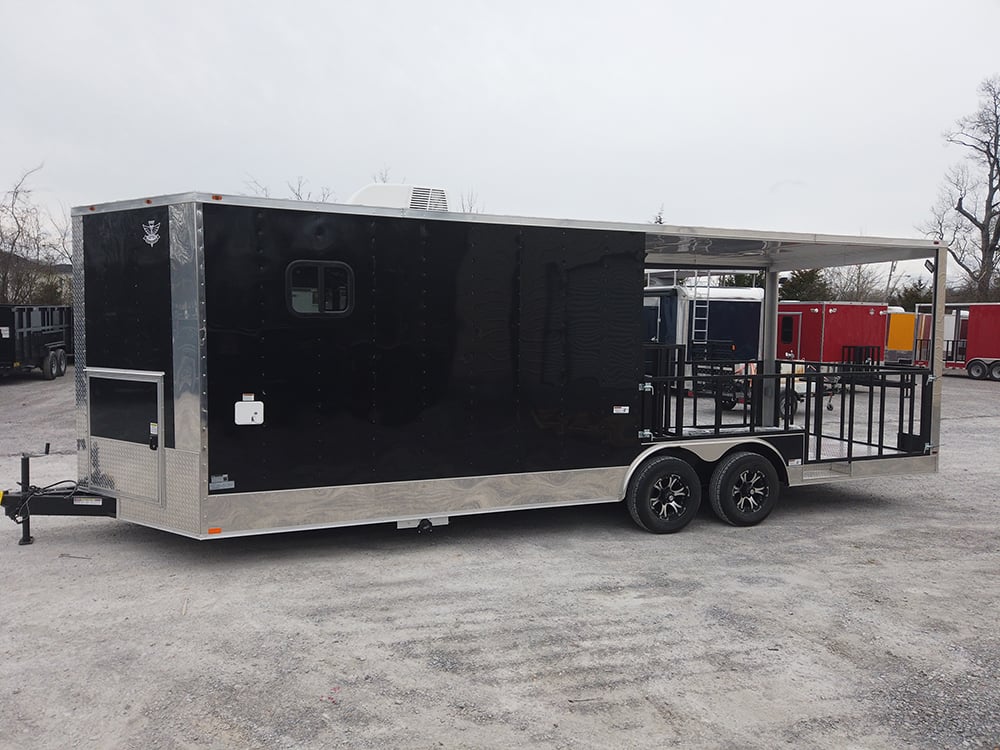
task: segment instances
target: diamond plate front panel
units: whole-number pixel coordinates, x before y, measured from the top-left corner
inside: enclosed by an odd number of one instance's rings
[[[160,453],[142,444],[91,436],[89,484],[92,488],[112,491],[119,497],[127,497],[155,503],[160,503]]]

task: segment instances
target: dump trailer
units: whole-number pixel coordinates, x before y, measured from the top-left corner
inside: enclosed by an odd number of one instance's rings
[[[0,501],[29,543],[31,516],[50,514],[104,515],[199,539],[387,522],[424,529],[461,515],[621,501],[637,525],[653,533],[677,532],[695,517],[703,497],[721,520],[744,527],[768,516],[783,486],[937,471],[941,345],[928,368],[875,367],[860,381],[838,364],[799,375],[783,372],[774,355],[778,344],[778,277],[781,272],[874,262],[930,259],[936,266],[934,290],[944,293],[946,249],[933,241],[714,229],[453,213],[414,190],[402,206],[338,205],[188,192],[73,209],[78,475],[61,487],[35,488],[26,457],[19,482]],[[693,387],[688,344],[648,341],[644,308],[647,271],[666,268],[764,273],[763,327],[753,369],[744,373],[742,403],[731,411]],[[805,381],[804,405],[793,418],[779,407],[779,395],[795,377]],[[841,382],[835,400],[822,386],[831,371]],[[730,375],[707,375],[719,391]]]
[[[0,305],[0,376],[39,370],[45,379],[53,379],[66,373],[69,358],[73,356],[73,308],[68,306]]]
[[[947,370],[965,370],[970,378],[1000,381],[1000,303],[947,303],[946,307],[944,331],[944,365]],[[926,362],[930,339],[922,338],[918,343],[918,361]],[[930,305],[920,304],[917,310],[928,310]]]

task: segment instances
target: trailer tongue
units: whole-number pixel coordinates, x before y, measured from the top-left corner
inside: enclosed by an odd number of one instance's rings
[[[18,543],[22,545],[32,544],[34,540],[30,530],[31,515],[55,515],[115,517],[117,513],[117,504],[115,498],[80,492],[76,482],[70,481],[60,482],[42,487],[32,486],[30,478],[30,454],[23,454],[21,458],[20,491],[14,492],[0,492],[0,503],[3,507],[5,515],[21,526],[22,535]],[[44,455],[49,453],[47,443]]]
[[[421,529],[466,514],[622,501],[638,525],[655,533],[678,531],[692,519],[704,495],[720,519],[737,526],[758,523],[771,511],[783,486],[885,474],[937,471],[941,326],[935,328],[934,358],[928,367],[887,367],[876,362],[778,361],[778,273],[789,270],[906,259],[933,259],[936,290],[943,290],[946,250],[932,242],[456,214],[407,187],[410,202],[395,208],[307,203],[192,193],[74,209],[73,215],[78,470],[76,480],[56,487],[32,487],[26,456],[19,488],[0,499],[7,515],[22,524],[22,542],[29,540],[32,514],[106,515],[198,539],[386,522]],[[712,269],[764,274],[765,293],[754,301],[757,321],[746,321],[713,301]],[[667,295],[646,287],[650,272],[669,270],[700,279],[681,312],[668,310]],[[710,344],[729,325],[741,332],[727,349]],[[670,314],[689,317],[692,334],[672,324]],[[725,309],[731,323],[711,315]]]

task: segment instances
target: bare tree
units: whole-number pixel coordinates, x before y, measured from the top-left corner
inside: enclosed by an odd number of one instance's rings
[[[383,167],[377,171],[372,176],[372,181],[376,183],[389,183],[390,168],[384,164]]]
[[[989,301],[1000,295],[1000,281],[997,277],[1000,260],[998,221],[1000,214],[1000,75],[995,75],[981,82],[979,89],[980,99],[979,108],[973,113],[958,119],[955,128],[945,134],[946,141],[966,149],[966,160],[948,170],[930,220],[920,227],[926,234],[947,244],[952,257],[968,278],[971,289],[977,301]]]
[[[268,186],[261,183],[256,178],[249,176],[244,182],[244,183],[250,195],[261,197],[270,197],[270,190]]]
[[[661,204],[658,210],[651,220],[651,223],[660,225],[664,225],[664,206],[665,205]]]
[[[335,194],[329,187],[321,187],[315,195],[308,187],[308,181],[302,176],[298,176],[294,182],[290,181],[286,182],[290,197],[295,200],[322,202],[327,202],[335,200]],[[250,195],[261,197],[272,197],[270,188],[251,176],[244,183]]]
[[[41,165],[23,173],[10,190],[4,192],[0,206],[0,303],[11,304],[24,304],[33,302],[44,285],[52,283],[55,275],[54,262],[58,254],[60,240],[47,227],[46,214],[34,201],[28,185],[29,178],[41,169]]]
[[[887,275],[877,263],[829,268],[824,273],[834,300],[845,301],[886,301],[899,282],[898,278],[893,282],[892,271]]]
[[[485,209],[485,204],[481,202],[477,192],[473,189],[461,192],[460,201],[460,205],[462,213],[482,213]]]
[[[295,183],[289,182],[286,183],[292,197],[296,200],[324,202],[328,202],[332,196],[332,191],[327,187],[321,187],[318,193],[314,196],[311,190],[306,188],[308,181],[301,176],[298,176]]]

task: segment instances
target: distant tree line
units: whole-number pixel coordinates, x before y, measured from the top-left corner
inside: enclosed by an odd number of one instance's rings
[[[877,302],[900,306],[912,312],[917,303],[931,302],[931,288],[928,282],[921,278],[904,281],[893,275],[893,268],[887,274],[876,265],[859,265],[838,268],[798,270],[779,280],[779,299],[784,300],[823,301],[860,301]],[[730,287],[764,287],[764,273],[725,275],[720,278],[720,285]]]

